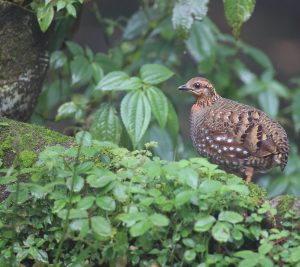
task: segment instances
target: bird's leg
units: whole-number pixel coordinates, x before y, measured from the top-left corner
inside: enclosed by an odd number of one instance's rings
[[[245,170],[246,179],[246,183],[250,183],[251,182],[254,171],[253,167],[247,167]]]

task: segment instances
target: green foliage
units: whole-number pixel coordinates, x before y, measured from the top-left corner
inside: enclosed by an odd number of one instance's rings
[[[31,166],[37,158],[25,153],[20,156],[22,169],[2,169],[1,183],[7,186],[12,195],[0,206],[0,266],[27,264],[27,265],[118,266],[133,265],[190,266],[296,266],[299,262],[299,216],[287,209],[278,221],[277,213],[282,213],[282,204],[278,210],[270,207],[264,190],[252,184],[246,185],[239,178],[226,174],[202,158],[192,158],[195,152],[187,141],[180,137],[177,113],[192,102],[191,97],[181,94],[175,89],[188,79],[201,73],[211,80],[222,96],[258,107],[280,122],[289,132],[291,151],[285,173],[274,172],[259,180],[271,196],[287,192],[300,196],[298,177],[300,170],[297,144],[300,126],[300,82],[297,78],[290,89],[276,80],[274,67],[266,54],[260,50],[221,32],[207,16],[209,0],[173,1],[141,1],[140,7],[130,18],[104,19],[96,9],[95,15],[110,47],[104,54],[68,41],[62,51],[59,46],[51,53],[49,79],[45,86],[32,120],[41,123],[49,120],[53,110],[57,108],[56,120],[68,120],[72,129],[86,129],[75,136],[81,148],[51,147],[41,153],[36,164]],[[33,0],[30,5],[36,14],[42,30],[46,31],[54,21],[64,24],[65,15],[76,16],[80,1],[45,1]],[[242,24],[250,18],[256,1],[238,1],[224,0],[225,15],[237,38]],[[1,155],[11,146],[10,139],[2,143]],[[32,179],[27,183],[16,182],[25,173]],[[132,149],[141,149],[130,152],[116,144]],[[183,113],[180,117],[187,121],[189,114]],[[156,140],[158,145],[146,144],[150,140]],[[141,150],[144,144],[153,151]]]
[[[232,28],[233,29],[233,33],[235,37],[239,37],[241,27],[250,17],[251,16],[255,6],[255,0],[224,0],[225,15],[228,23]]]
[[[40,154],[37,163],[29,169],[0,169],[4,176],[0,183],[7,186],[11,194],[0,206],[1,217],[0,224],[0,266],[37,265],[61,265],[124,266],[124,262],[131,266],[154,263],[164,266],[174,266],[186,264],[193,266],[200,264],[222,266],[257,266],[262,263],[267,266],[299,264],[299,234],[294,229],[298,227],[299,219],[290,209],[282,215],[280,224],[273,225],[277,210],[271,207],[264,197],[253,196],[250,188],[239,178],[219,170],[215,166],[200,158],[169,162],[164,161],[152,156],[150,150],[130,151],[112,144],[95,141],[87,142],[89,135],[82,132],[77,139],[81,146],[68,148],[57,146],[48,148]],[[29,181],[25,183],[5,178],[18,176],[27,172]],[[263,190],[256,186],[257,191]]]

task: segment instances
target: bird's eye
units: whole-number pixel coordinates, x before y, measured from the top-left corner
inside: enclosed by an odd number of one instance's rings
[[[200,84],[199,82],[196,82],[194,85],[195,88],[198,89],[199,89],[201,85]]]

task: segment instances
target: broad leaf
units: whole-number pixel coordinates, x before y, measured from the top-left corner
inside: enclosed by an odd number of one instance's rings
[[[120,84],[126,80],[130,78],[129,77],[127,73],[120,71],[113,71],[104,76],[97,85],[96,84],[95,90],[101,90],[105,91],[116,90],[122,90],[124,89],[120,89]]]
[[[123,38],[126,39],[132,39],[138,36],[148,28],[148,20],[143,10],[140,10],[131,17],[128,22],[123,34]]]
[[[220,242],[225,242],[229,241],[230,235],[230,230],[227,224],[228,223],[218,222],[217,222],[212,229],[212,234],[215,240],[219,241]]]
[[[165,215],[156,213],[152,215],[149,218],[152,224],[156,226],[161,227],[169,225],[169,220]]]
[[[239,214],[235,212],[231,211],[222,211],[219,215],[218,220],[221,221],[226,221],[231,223],[234,224],[238,223],[243,221],[243,217]]]
[[[70,65],[71,69],[71,78],[72,84],[74,84],[88,82],[91,77],[92,73],[92,69],[90,64],[87,59],[83,56],[77,56],[71,61]]]
[[[279,108],[279,102],[278,98],[271,89],[262,93],[260,93],[258,97],[259,103],[263,110],[264,111],[273,118],[275,118],[278,112]]]
[[[194,230],[198,232],[205,232],[209,230],[212,226],[213,224],[216,220],[213,216],[209,215],[205,215],[207,216],[200,217],[196,222],[194,226]]]
[[[113,198],[112,198],[108,196],[99,196],[98,198],[97,196],[96,202],[97,206],[104,210],[109,211],[114,211],[116,207],[116,203]]]
[[[142,220],[134,225],[130,228],[130,232],[131,236],[136,237],[140,236],[147,232],[151,227],[151,224],[149,220]]]
[[[217,47],[216,38],[209,24],[205,19],[203,22],[198,22],[194,23],[191,29],[190,36],[186,42],[187,49],[191,55],[199,64],[200,70],[206,73],[210,72],[215,63]]]
[[[170,78],[174,73],[166,67],[162,65],[156,64],[145,64],[147,65],[143,65],[140,71],[141,79],[142,77],[143,82],[148,84],[155,85],[160,83]]]
[[[242,24],[248,20],[252,14],[253,11],[255,6],[255,0],[223,0],[224,2],[225,14],[228,24],[232,27],[234,36],[239,38],[240,31]]]
[[[38,22],[41,29],[44,32],[48,29],[54,17],[54,9],[52,5],[48,5],[41,8],[38,8],[37,13]]]
[[[95,216],[91,218],[91,227],[94,232],[95,233],[102,237],[107,237],[111,235],[112,233],[112,229],[110,223],[103,217],[99,216]]]
[[[179,31],[179,33],[184,32],[182,33],[187,33],[190,29],[194,21],[195,20],[199,20],[204,19],[202,18],[206,16],[208,10],[207,6],[208,0],[180,0],[175,3],[173,10],[172,21],[173,26],[175,30]]]
[[[90,129],[93,138],[102,141],[109,141],[118,144],[120,140],[122,129],[122,125],[120,120],[114,107],[108,104],[102,104],[95,114],[94,115],[94,119]]]
[[[157,88],[155,87],[151,87],[146,90],[146,94],[150,104],[152,113],[158,122],[160,127],[163,128],[165,125],[167,121],[168,113],[168,102],[166,96]]]
[[[132,91],[126,95],[123,99],[121,103],[121,114],[122,120],[129,135],[132,141],[134,148],[138,144],[145,133],[147,129],[150,122],[151,116],[151,108],[148,100],[146,96],[143,91]]]

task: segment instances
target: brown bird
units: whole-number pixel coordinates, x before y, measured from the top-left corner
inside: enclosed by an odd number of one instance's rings
[[[263,112],[253,107],[220,97],[209,80],[199,77],[190,79],[186,84],[179,87],[180,90],[186,90],[192,93],[196,98],[196,103],[192,106],[191,113],[191,136],[194,146],[201,156],[207,157],[210,162],[217,164],[226,171],[245,177],[247,182],[250,182],[254,173],[265,172],[279,165],[283,171],[287,163],[289,147],[286,132],[280,124],[270,118]]]

